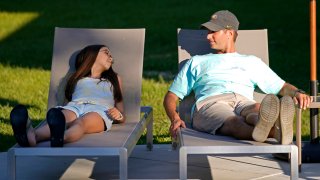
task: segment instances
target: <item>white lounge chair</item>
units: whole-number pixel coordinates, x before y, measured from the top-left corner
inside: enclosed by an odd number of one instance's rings
[[[16,165],[18,156],[109,156],[119,156],[119,179],[127,179],[127,162],[130,155],[137,142],[147,127],[147,146],[150,151],[152,147],[153,116],[151,107],[140,107],[141,95],[142,73],[144,49],[145,29],[84,29],[62,28],[56,28],[55,33],[51,74],[48,109],[62,103],[64,95],[62,88],[66,74],[75,68],[72,66],[76,53],[84,47],[93,44],[103,44],[108,46],[112,53],[115,62],[113,66],[116,72],[121,76],[123,87],[126,121],[124,124],[114,124],[110,131],[99,133],[86,135],[80,140],[76,142],[66,144],[61,148],[51,148],[49,141],[39,143],[37,147],[27,148],[23,148],[16,145],[8,150],[8,175],[9,179],[16,179]],[[143,114],[141,117],[140,109]]]
[[[194,97],[191,95],[180,102],[178,111],[181,118],[186,122],[187,128],[181,128],[178,132],[178,145],[173,144],[173,147],[180,146],[179,157],[180,179],[187,179],[187,156],[191,154],[212,154],[216,155],[229,154],[260,154],[283,153],[291,153],[291,179],[298,179],[298,150],[296,145],[280,145],[275,143],[272,139],[268,139],[270,143],[261,143],[253,141],[247,141],[237,140],[231,137],[207,134],[193,130],[190,125],[191,121],[191,108],[194,102]],[[188,60],[192,56],[206,54],[212,52],[206,39],[207,31],[201,30],[196,30],[178,29],[178,45],[179,69],[183,66],[184,62]],[[262,58],[267,65],[269,61],[268,52],[267,30],[240,30],[238,33],[238,37],[236,43],[237,52],[244,54],[250,54]],[[254,96],[256,101],[260,103],[264,96],[265,95],[255,92]]]

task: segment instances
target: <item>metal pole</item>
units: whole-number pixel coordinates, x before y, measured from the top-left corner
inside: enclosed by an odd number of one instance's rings
[[[317,96],[318,92],[318,86],[317,88],[318,83],[317,78],[317,66],[316,41],[316,0],[310,0],[310,95],[313,96]],[[311,144],[315,144],[319,143],[318,132],[318,109],[310,109],[310,128]]]

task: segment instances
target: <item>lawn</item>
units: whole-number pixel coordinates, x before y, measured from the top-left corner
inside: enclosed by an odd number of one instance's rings
[[[197,29],[201,23],[207,21],[213,12],[222,9],[228,9],[236,14],[240,22],[240,29],[268,29],[269,43],[269,55],[271,68],[284,79],[302,89],[309,90],[309,1],[293,0],[286,3],[275,0],[252,1],[248,0],[209,1],[201,0],[186,0],[182,1],[174,0],[151,1],[145,0],[131,1],[111,0],[105,1],[101,0],[91,1],[80,0],[66,1],[60,0],[52,1],[44,0],[40,1],[34,0],[25,1],[21,0],[1,0],[0,5],[0,146],[0,151],[5,151],[15,143],[9,123],[9,114],[12,107],[19,103],[26,104],[29,109],[31,118],[37,123],[45,118],[52,55],[54,28],[59,27],[88,28],[146,28],[146,37],[144,63],[144,77],[142,91],[142,105],[149,105],[154,107],[154,135],[155,143],[169,143],[170,139],[167,131],[169,124],[162,105],[163,97],[172,80],[172,76],[166,76],[177,73],[177,57],[176,28],[182,28]],[[303,135],[306,140],[309,134],[308,112],[303,113]]]

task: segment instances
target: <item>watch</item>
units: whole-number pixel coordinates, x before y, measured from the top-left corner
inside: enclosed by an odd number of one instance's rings
[[[301,89],[298,89],[294,91],[294,96],[293,97],[297,96],[296,95],[296,93],[306,94],[306,92]]]

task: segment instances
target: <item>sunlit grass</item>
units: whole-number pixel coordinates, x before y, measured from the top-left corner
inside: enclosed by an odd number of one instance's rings
[[[0,96],[0,141],[1,143],[0,150],[4,150],[8,147],[12,146],[15,142],[12,136],[12,130],[10,125],[9,127],[9,115],[12,108],[17,104],[23,104],[27,106],[29,111],[29,117],[37,123],[44,119],[46,111],[47,105],[48,92],[50,72],[44,70],[23,68],[6,66],[0,64],[0,70],[1,74],[0,79],[0,87],[1,91]]]
[[[39,17],[39,13],[33,12],[12,12],[0,11],[0,18],[1,22],[0,31],[0,41],[11,35],[13,33],[17,31],[24,26],[34,20],[38,17]]]
[[[169,85],[169,82],[163,80],[161,76],[157,79],[159,80],[149,79],[144,79],[143,81],[142,92],[142,105],[146,105],[151,106],[153,107],[154,117],[154,137],[155,143],[167,143],[171,141],[168,130],[169,128],[170,122],[165,113],[165,111],[163,105],[163,98],[168,89]]]

